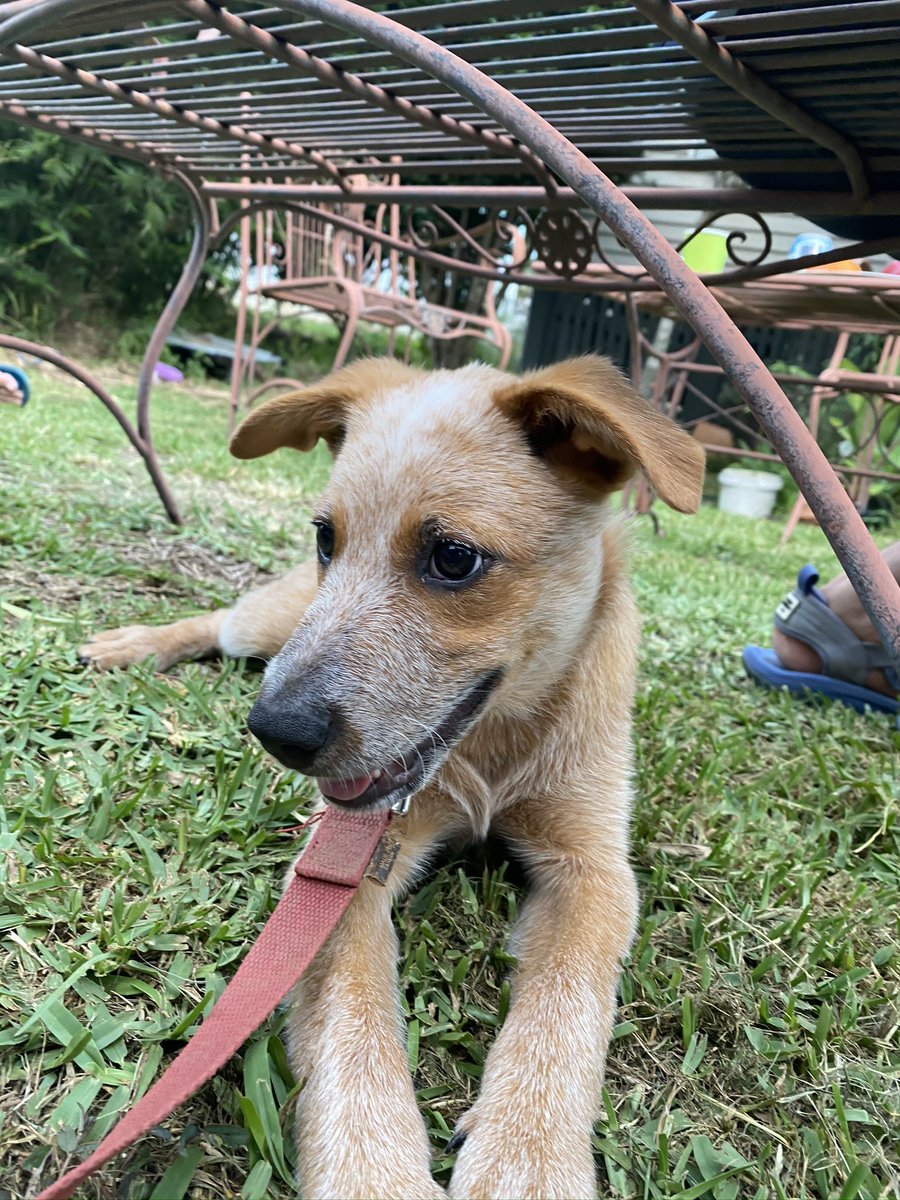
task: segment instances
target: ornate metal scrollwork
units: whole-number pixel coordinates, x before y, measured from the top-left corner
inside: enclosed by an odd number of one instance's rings
[[[728,233],[725,244],[728,258],[736,267],[754,267],[763,263],[770,253],[772,245],[772,235],[769,225],[760,214],[754,213],[742,214],[755,222],[763,237],[763,246],[753,257],[743,258],[738,254],[738,248],[743,246],[751,235],[747,231],[738,230]],[[722,221],[724,214],[716,213],[707,217],[675,247],[679,254],[701,233],[713,225]]]
[[[407,213],[406,230],[411,245],[421,251],[434,252],[447,248],[458,239],[471,251],[476,262],[494,269],[499,276],[523,267],[531,257],[530,240],[533,225],[529,215],[524,209],[506,210],[494,210],[485,215],[480,213],[477,225],[468,226],[439,206],[433,204],[424,209],[412,209]]]
[[[770,253],[772,245],[772,233],[768,224],[759,213],[747,213],[748,217],[756,222],[763,235],[763,247],[754,258],[742,258],[738,256],[736,247],[743,244],[749,237],[747,231],[736,231],[729,234],[726,240],[726,247],[730,260],[738,266],[755,266],[763,263]]]
[[[494,209],[472,206],[452,212],[436,204],[413,205],[402,214],[400,228],[389,229],[375,217],[375,208],[358,204],[335,209],[317,207],[306,202],[257,200],[225,217],[212,242],[219,245],[237,221],[272,207],[361,235],[384,248],[407,253],[437,269],[527,286],[556,287],[588,293],[656,290],[657,285],[646,269],[635,262],[616,262],[610,253],[610,234],[599,218],[579,211],[552,206],[533,211],[520,206]],[[760,280],[793,269],[793,262],[771,258],[773,236],[765,217],[755,212],[740,214],[754,223],[763,242],[755,251],[748,248],[749,239],[757,236],[755,231],[733,230],[726,237],[727,267],[719,273],[705,278],[711,284]],[[727,225],[729,213],[708,214],[675,249],[679,252],[708,227]],[[882,249],[869,243],[864,248],[867,254]],[[851,257],[857,248],[852,246],[842,251]]]
[[[597,241],[598,220],[594,220],[590,225],[577,211],[546,209],[540,213],[534,224],[533,231],[534,248],[541,261],[556,275],[569,279],[581,274],[593,260]]]

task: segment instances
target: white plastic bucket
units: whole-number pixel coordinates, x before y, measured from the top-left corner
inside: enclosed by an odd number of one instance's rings
[[[722,511],[755,518],[767,518],[771,516],[777,495],[783,485],[783,480],[778,476],[768,472],[729,467],[718,474],[719,485],[718,508]]]

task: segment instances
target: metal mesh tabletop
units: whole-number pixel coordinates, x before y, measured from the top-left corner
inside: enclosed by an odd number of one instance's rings
[[[900,92],[900,4],[895,0],[861,0],[837,5],[799,0],[777,5],[738,0],[716,11],[698,0],[685,0],[678,8],[653,0],[595,8],[550,0],[539,6],[520,0],[473,0],[402,7],[381,3],[369,6],[450,50],[536,109],[609,175],[638,184],[648,171],[673,167],[696,175],[722,167],[770,195],[763,205],[804,204],[794,193],[827,193],[835,211],[897,213],[900,208],[900,156],[893,133]],[[328,183],[341,187],[349,174],[383,175],[389,162],[404,183],[435,187],[438,177],[474,187],[490,182],[544,183],[541,166],[475,104],[387,50],[296,11],[290,3],[266,7],[238,0],[227,9],[199,0],[81,5],[20,1],[0,6],[7,60],[0,68],[0,111],[100,142],[110,150],[180,170],[205,183]]]

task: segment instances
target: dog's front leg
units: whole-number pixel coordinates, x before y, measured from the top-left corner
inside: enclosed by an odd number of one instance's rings
[[[450,1195],[461,1200],[581,1200],[597,1195],[591,1136],[599,1105],[605,1054],[614,1020],[620,963],[631,942],[637,911],[636,887],[628,861],[625,834],[610,837],[609,825],[600,829],[595,805],[566,799],[525,803],[502,818],[502,833],[520,847],[531,870],[533,889],[514,934],[514,948],[519,960],[509,1015],[488,1057],[479,1098],[459,1124],[458,1138],[463,1140],[450,1185]],[[623,823],[628,805],[625,795],[620,806]]]
[[[392,897],[402,894],[436,834],[411,815],[397,823],[403,830],[403,847],[386,886],[365,878],[343,918],[293,993],[289,1042],[294,1073],[305,1081],[297,1102],[298,1182],[303,1200],[428,1200],[446,1195],[430,1176],[431,1153],[425,1126],[418,1109],[407,1061],[405,1032],[401,1016],[396,965],[398,946],[391,918]]]

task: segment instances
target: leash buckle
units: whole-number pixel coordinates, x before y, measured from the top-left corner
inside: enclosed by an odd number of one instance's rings
[[[310,879],[356,888],[364,877],[388,827],[391,815],[387,809],[370,813],[357,813],[327,808],[316,826],[312,838],[295,865],[296,874]]]
[[[410,808],[413,793],[411,792],[395,802],[391,807],[390,811],[397,816],[406,816]]]
[[[401,843],[388,826],[383,834],[373,854],[365,873],[365,878],[369,878],[382,886],[386,885],[388,877],[399,854]]]

